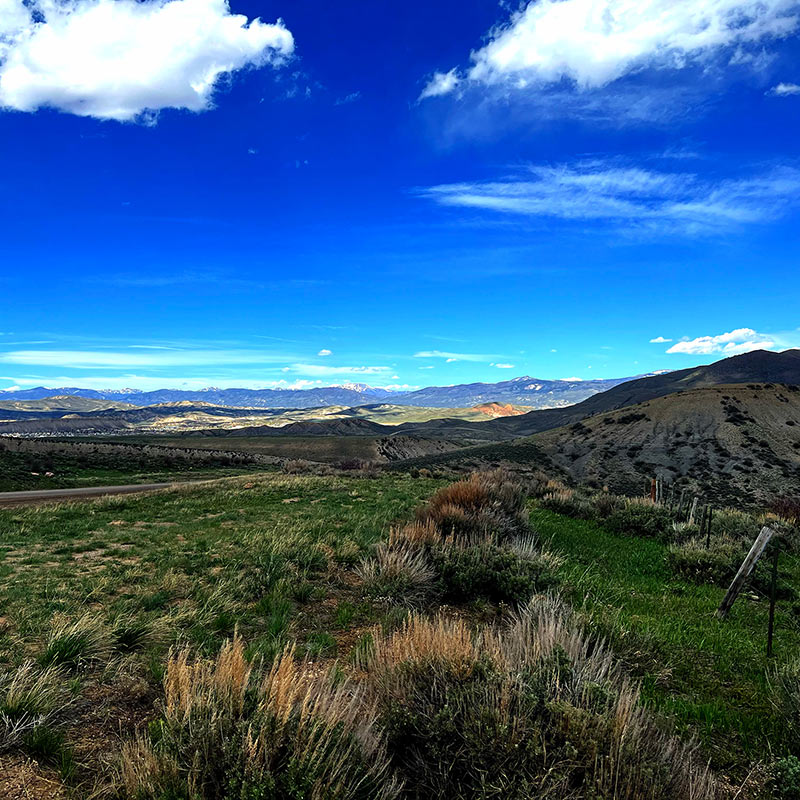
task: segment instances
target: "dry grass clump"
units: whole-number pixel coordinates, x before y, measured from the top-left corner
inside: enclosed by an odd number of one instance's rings
[[[628,681],[605,646],[584,636],[571,622],[569,611],[557,600],[540,598],[521,611],[505,629],[473,634],[463,621],[412,615],[397,633],[382,636],[376,632],[374,647],[361,664],[385,727],[389,751],[395,768],[413,789],[408,797],[473,798],[562,798],[650,800],[705,800],[715,797],[715,783],[692,749],[662,734],[638,701],[638,686]]]
[[[376,599],[404,600],[410,603],[421,603],[434,592],[436,575],[424,550],[408,542],[399,541],[393,544],[380,543],[377,547],[374,556],[363,561],[356,569],[356,573],[362,581],[365,593]]]
[[[0,753],[24,743],[26,738],[36,730],[43,728],[52,722],[70,702],[70,696],[63,672],[55,667],[41,667],[33,661],[28,660],[15,669],[0,671]]]
[[[168,661],[164,681],[163,717],[151,727],[150,736],[126,745],[121,764],[122,781],[128,796],[140,800],[170,797],[197,800],[282,797],[310,800],[337,798],[344,800],[388,800],[397,796],[401,787],[391,772],[377,724],[375,705],[354,682],[314,671],[309,663],[297,660],[291,647],[274,661],[269,672],[246,661],[244,644],[238,636],[223,646],[215,660],[193,660],[187,650],[173,652]]]
[[[374,556],[363,561],[357,572],[368,595],[401,601],[414,605],[439,594],[449,601],[458,602],[482,597],[492,600],[518,603],[527,600],[533,592],[547,587],[553,583],[557,560],[541,552],[535,533],[529,527],[523,488],[506,471],[495,471],[473,474],[470,478],[440,489],[425,506],[418,509],[414,522],[392,530],[387,544],[380,544]]]

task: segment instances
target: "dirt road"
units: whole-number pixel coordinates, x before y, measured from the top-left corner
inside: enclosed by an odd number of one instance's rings
[[[103,486],[80,488],[69,488],[42,490],[17,491],[0,493],[0,506],[7,505],[23,505],[44,502],[86,498],[100,496],[149,491],[187,485],[188,481],[180,483],[157,483],[111,486]]]

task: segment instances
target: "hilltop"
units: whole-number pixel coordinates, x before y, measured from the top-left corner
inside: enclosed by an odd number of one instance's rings
[[[762,383],[800,384],[800,350],[794,349],[779,353],[761,350],[731,357],[706,365],[628,380],[566,408],[537,410],[521,416],[490,421],[483,424],[484,431],[494,433],[497,438],[529,435],[574,423],[592,416],[690,389],[733,384]]]

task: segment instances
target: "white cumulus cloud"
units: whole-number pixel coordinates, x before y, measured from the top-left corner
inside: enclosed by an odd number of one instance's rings
[[[319,356],[323,356],[323,357],[332,355],[332,351],[329,349],[324,348],[319,351],[317,355]]]
[[[667,343],[672,341],[672,339],[663,337],[664,336],[658,336],[648,341],[651,343]]]
[[[762,334],[750,328],[740,328],[729,332],[717,335],[701,336],[694,339],[686,339],[678,342],[671,346],[666,352],[672,354],[704,355],[709,354],[735,355],[761,349],[770,349],[777,345],[775,341],[766,334]]]
[[[800,85],[793,83],[789,83],[781,82],[769,90],[768,94],[784,97],[787,96],[791,96],[800,94]]]
[[[736,48],[731,57],[741,62],[746,48],[788,35],[798,28],[798,3],[794,0],[534,0],[512,15],[509,21],[490,32],[488,44],[472,54],[472,66],[463,72],[437,73],[422,95],[435,96],[451,91],[464,80],[487,84],[508,83],[521,89],[531,85],[555,84],[566,79],[582,89],[598,88],[644,68],[679,69],[701,62],[727,48]]]
[[[212,106],[214,91],[223,77],[243,68],[279,64],[293,52],[294,39],[282,22],[268,23],[231,13],[227,0],[61,0],[34,0],[26,5],[20,0],[0,0],[0,107],[30,112],[46,106],[77,115],[125,121],[169,107],[201,112]]]

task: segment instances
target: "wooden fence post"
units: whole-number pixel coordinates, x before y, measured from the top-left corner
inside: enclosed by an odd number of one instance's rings
[[[699,497],[695,497],[691,505],[691,509],[687,521],[689,525],[695,524],[694,523],[697,506],[699,501]]]
[[[773,657],[773,644],[774,622],[776,598],[779,554],[780,548],[778,539],[773,546],[773,555],[771,579],[770,594],[770,600],[768,626],[767,651],[767,657]]]
[[[711,526],[713,513],[713,508],[709,507],[708,515],[706,523],[706,541],[705,546],[707,550],[710,546],[711,530]]]
[[[744,561],[740,567],[716,613],[718,619],[725,619],[728,614],[744,583],[751,573],[760,556],[775,533],[773,529],[764,525]]]
[[[688,489],[684,488],[681,491],[678,502],[677,513],[678,511],[678,516],[681,516],[683,512],[685,497]]]

